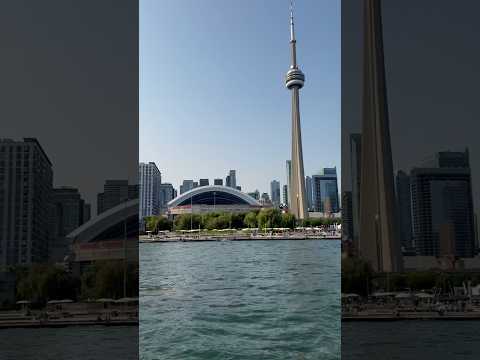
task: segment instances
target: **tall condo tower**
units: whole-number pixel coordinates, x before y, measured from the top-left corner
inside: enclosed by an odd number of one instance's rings
[[[364,22],[364,65],[363,106],[361,164],[360,201],[359,256],[370,262],[375,271],[386,272],[401,271],[400,247],[397,238],[395,215],[393,169],[389,125],[386,87],[380,0],[364,0],[365,17]]]
[[[292,171],[290,187],[290,209],[293,215],[298,219],[303,219],[308,218],[307,203],[305,187],[305,182],[302,147],[300,119],[299,102],[299,90],[304,86],[305,77],[303,73],[298,67],[296,57],[296,42],[294,29],[293,12],[293,4],[291,1],[290,12],[290,39],[292,63],[286,75],[286,87],[292,92],[292,150],[291,163]]]

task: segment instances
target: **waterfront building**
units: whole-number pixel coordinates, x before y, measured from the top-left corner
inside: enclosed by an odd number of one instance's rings
[[[86,222],[87,216],[84,212],[87,207],[77,188],[70,187],[61,187],[52,189],[52,195],[51,200],[52,204],[51,211],[51,229],[49,247],[49,260],[52,262],[62,262],[69,252],[72,244],[67,242],[66,235]]]
[[[84,203],[83,215],[83,217],[84,215],[82,224],[90,220],[91,218],[91,204],[87,203]]]
[[[176,191],[171,183],[163,183],[159,185],[159,190],[160,214],[163,214],[167,212],[168,208],[168,203],[172,200],[177,196]]]
[[[49,235],[51,226],[51,199],[53,178],[52,163],[36,138],[24,138],[22,142],[8,139],[0,139],[0,146],[0,201],[0,266],[23,265],[46,262],[48,258]]]
[[[342,222],[342,241],[353,241],[353,218],[352,195],[352,191],[344,191],[342,194],[342,206],[341,210]]]
[[[360,219],[358,253],[362,258],[370,263],[374,271],[387,272],[400,271],[402,267],[400,247],[396,228],[395,205],[392,154],[391,149],[386,89],[381,12],[381,0],[364,0],[364,24],[363,63],[368,65],[363,67],[363,97],[362,132],[360,199]]]
[[[286,160],[286,168],[287,190],[287,194],[286,199],[287,201],[286,203],[289,207],[290,205],[289,201],[291,197],[290,195],[291,183],[292,169],[291,164],[291,160]]]
[[[255,192],[248,193],[248,195],[257,200],[260,200],[260,192],[257,190],[253,191]]]
[[[288,200],[289,202],[288,193],[288,185],[285,184],[283,187],[283,203],[288,206]]]
[[[154,162],[147,163],[139,163],[139,173],[140,207],[139,212],[140,220],[148,216],[154,216],[160,214],[160,208],[159,187],[161,183],[161,173],[157,166]]]
[[[256,209],[260,209],[262,205],[252,197],[231,187],[219,186],[204,186],[193,189],[179,196],[168,203],[168,212],[171,218],[181,214],[218,212],[241,213]]]
[[[339,212],[339,207],[338,188],[336,168],[325,168],[318,174],[312,176],[313,197],[313,207],[315,212],[332,213]]]
[[[268,193],[264,192],[266,193],[262,193],[260,199],[260,203],[264,206],[271,206],[272,204],[272,202]]]
[[[443,151],[435,153],[434,155],[424,160],[420,167],[425,168],[469,168],[469,152],[467,148],[464,152],[458,151]]]
[[[200,179],[199,182],[199,186],[209,186],[209,179]]]
[[[183,180],[182,186],[181,184],[180,187],[180,194],[182,194],[193,189],[194,187],[194,181],[192,180]]]
[[[302,220],[308,217],[303,159],[301,130],[300,117],[299,94],[299,90],[304,86],[305,76],[298,66],[297,62],[296,45],[293,16],[293,6],[290,13],[290,35],[291,57],[291,65],[286,75],[286,87],[291,91],[292,97],[292,145],[291,165],[292,171],[290,186],[290,212],[298,219]]]
[[[399,237],[402,248],[402,252],[409,253],[413,251],[414,247],[412,233],[412,224],[411,201],[411,191],[410,176],[401,170],[397,172],[396,181],[396,198],[399,229]]]
[[[214,185],[219,186],[223,186],[223,179],[217,178],[218,179],[214,179]]]
[[[227,187],[231,187],[236,189],[237,188],[236,177],[236,170],[230,170],[229,173],[229,175],[227,175],[225,184]]]
[[[361,172],[361,134],[355,133],[350,135],[350,162],[351,166],[350,169],[352,196],[352,237],[353,247],[356,252],[358,249],[360,218],[360,194]]]
[[[129,184],[127,180],[106,180],[104,184],[104,192],[97,194],[97,215],[98,215],[122,203],[131,199],[138,199],[139,195],[139,184]]]
[[[314,210],[313,201],[313,185],[312,178],[309,176],[308,175],[305,179],[305,185],[307,200],[307,207],[309,211],[313,211]]]
[[[279,181],[275,180],[274,180],[270,183],[270,187],[271,193],[270,191],[271,196],[271,200],[274,206],[279,206],[281,202],[280,183]]]
[[[445,249],[450,249],[456,257],[468,258],[475,256],[475,222],[473,208],[471,177],[471,173],[468,163],[468,152],[463,153],[453,152],[438,153],[436,168],[413,168],[410,175],[411,181],[411,197],[413,241],[415,245],[416,253],[423,256],[438,256],[445,255]]]

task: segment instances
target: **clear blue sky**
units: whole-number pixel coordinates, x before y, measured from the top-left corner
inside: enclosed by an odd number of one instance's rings
[[[284,76],[290,65],[289,32],[289,0],[247,0],[237,1],[215,0],[140,0],[140,162],[154,161],[162,173],[162,182],[172,182],[177,189],[183,179],[216,178],[224,178],[230,169],[237,169],[237,183],[245,191],[269,192],[270,180],[277,179],[284,185],[286,178],[285,161],[291,157],[291,95],[284,85]],[[335,166],[340,170],[340,0],[296,0],[295,5],[295,20],[298,62],[306,77],[305,85],[300,94],[300,108],[302,128],[305,175],[312,175],[322,168]]]

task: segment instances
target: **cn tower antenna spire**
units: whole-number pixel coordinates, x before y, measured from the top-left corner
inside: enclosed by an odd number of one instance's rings
[[[294,25],[293,14],[293,0],[291,0],[290,3],[290,29],[291,41],[295,41]]]
[[[293,0],[290,0],[290,39],[291,49],[292,63],[290,67],[293,69],[297,68],[296,55],[296,43],[294,26],[293,7]]]

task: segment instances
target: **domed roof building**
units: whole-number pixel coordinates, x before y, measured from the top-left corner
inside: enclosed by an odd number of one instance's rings
[[[197,213],[219,212],[242,213],[250,211],[254,209],[262,209],[262,204],[250,196],[234,188],[215,185],[213,186],[203,186],[195,188],[182,194],[168,203],[168,211],[169,215],[174,216],[187,213]]]

